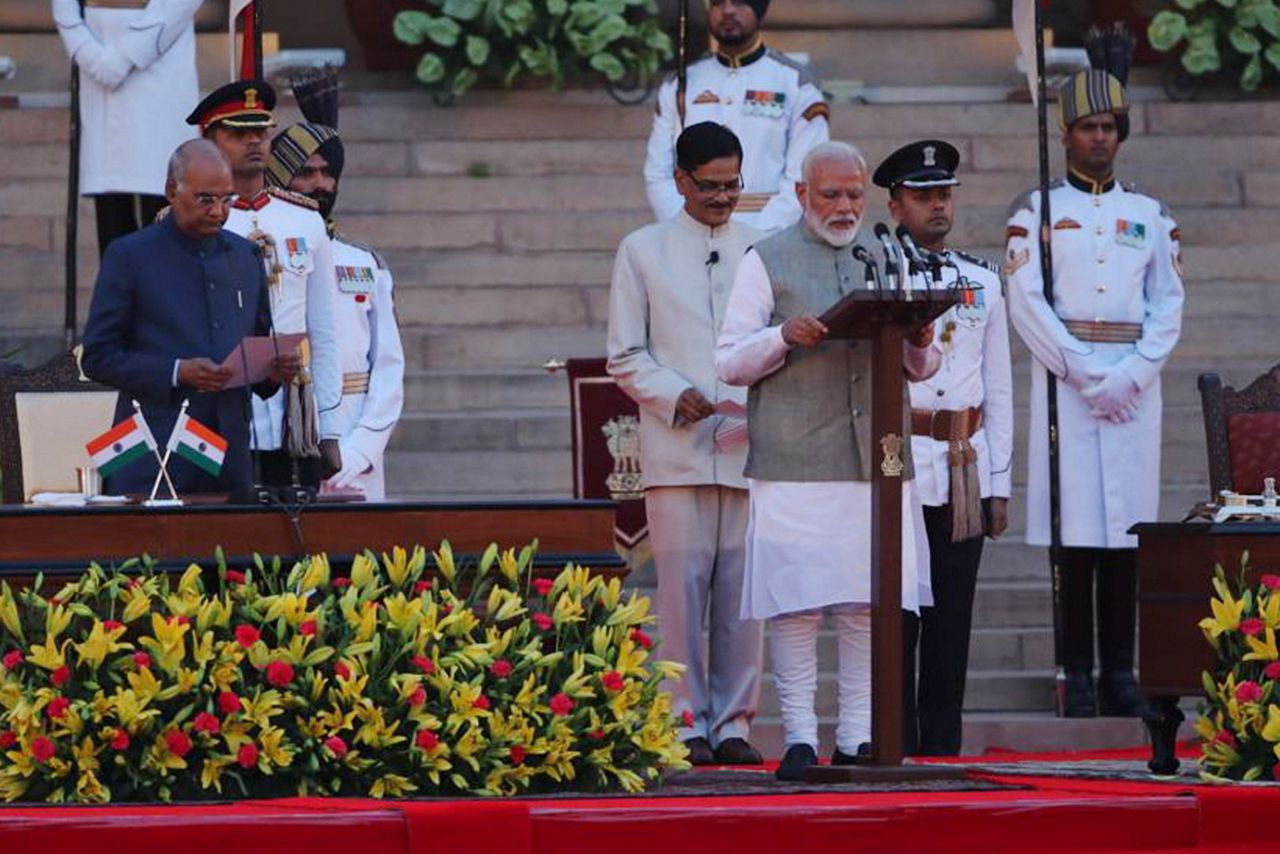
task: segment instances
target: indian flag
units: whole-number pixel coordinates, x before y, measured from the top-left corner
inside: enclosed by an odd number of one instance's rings
[[[228,445],[226,440],[214,431],[189,416],[184,411],[178,418],[168,444],[168,450],[187,460],[214,477],[219,476]]]
[[[94,465],[102,477],[107,477],[141,457],[155,450],[157,444],[140,412],[121,422],[105,433],[86,444],[86,448]]]

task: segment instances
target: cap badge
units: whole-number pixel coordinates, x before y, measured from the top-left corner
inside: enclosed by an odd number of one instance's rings
[[[258,91],[254,88],[249,88],[245,90],[244,97],[244,108],[252,110],[258,107],[257,101],[258,95]]]
[[[923,165],[926,167],[936,167],[936,158],[937,148],[934,146],[925,146],[923,149]]]

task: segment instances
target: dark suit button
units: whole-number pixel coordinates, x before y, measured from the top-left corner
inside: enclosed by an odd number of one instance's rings
[[[211,282],[208,282],[208,287],[210,291],[212,291],[216,289],[216,285],[213,281],[209,281]]]
[[[218,321],[213,321],[212,325],[213,329],[217,330],[221,328],[221,323]]]

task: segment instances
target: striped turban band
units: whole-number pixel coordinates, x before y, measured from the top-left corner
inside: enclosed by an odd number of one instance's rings
[[[1083,118],[1102,113],[1112,113],[1116,115],[1120,141],[1124,141],[1129,136],[1129,101],[1124,87],[1116,77],[1105,71],[1093,69],[1076,72],[1059,91],[1059,116],[1061,129],[1065,132],[1077,121]]]
[[[335,177],[340,176],[345,162],[344,146],[337,131],[327,126],[309,123],[300,123],[291,126],[276,136],[271,144],[271,153],[266,166],[267,179],[274,185],[286,189],[311,156],[318,153],[325,157]]]

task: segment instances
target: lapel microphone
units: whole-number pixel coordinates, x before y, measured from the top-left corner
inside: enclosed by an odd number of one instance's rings
[[[706,262],[707,267],[713,266],[719,262],[720,258],[718,250],[712,250]]]

